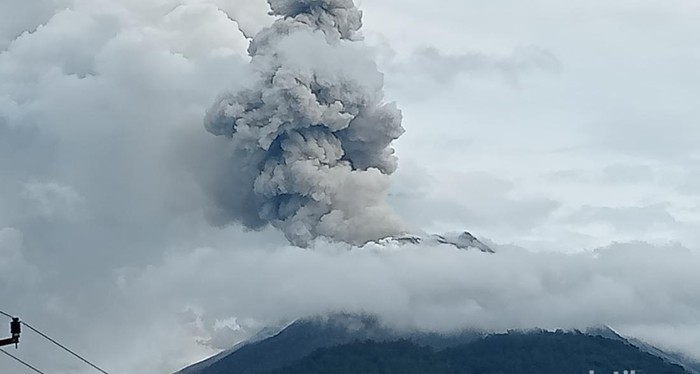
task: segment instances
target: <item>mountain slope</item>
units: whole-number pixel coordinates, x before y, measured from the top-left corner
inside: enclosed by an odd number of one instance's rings
[[[319,350],[299,361],[273,372],[273,374],[320,374],[393,373],[468,374],[535,373],[541,374],[588,373],[589,369],[601,374],[634,369],[639,373],[688,374],[682,367],[667,363],[662,359],[621,341],[578,333],[556,332],[517,333],[491,335],[473,342],[448,348],[440,351],[405,340],[394,342],[359,342]]]
[[[243,347],[257,343],[271,338],[288,328],[290,324],[285,324],[276,327],[274,326],[266,327],[252,337],[245,341],[237,344],[233,347],[227,350],[221,352],[204,360],[191,365],[179,371],[177,374],[194,374],[201,373],[212,365],[220,360],[228,357]]]
[[[691,374],[700,374],[700,363],[699,363],[681,355],[663,351],[649,344],[634,338],[628,338],[623,336],[609,326],[600,326],[602,327],[591,328],[585,331],[586,334],[594,336],[599,336],[623,342],[634,346],[643,352],[651,354],[658,357],[671,364],[677,365],[682,367]]]
[[[261,341],[244,344],[222,357],[218,355],[182,370],[179,374],[218,374],[263,373],[269,372],[299,360],[319,349],[347,344],[357,341],[370,341],[386,342],[407,339],[421,345],[430,346],[439,349],[476,340],[482,337],[482,333],[466,331],[447,336],[433,333],[400,333],[382,326],[375,317],[344,314],[337,314],[326,318],[316,318],[297,321],[270,338]]]
[[[430,374],[450,373],[455,366],[465,374],[477,369],[484,373],[499,373],[509,367],[537,368],[536,372],[545,374],[557,367],[576,368],[572,373],[587,373],[589,369],[602,373],[635,369],[641,374],[646,373],[683,374],[698,374],[691,366],[676,357],[639,342],[633,343],[606,326],[588,330],[584,333],[558,331],[553,333],[540,330],[491,335],[470,331],[447,335],[432,333],[400,333],[385,327],[375,317],[344,314],[337,314],[324,318],[316,318],[297,321],[280,330],[269,330],[248,342],[183,370],[179,374],[259,374],[268,373],[285,374],[321,372],[328,373],[344,373],[342,367],[361,367],[367,370],[354,372],[410,373],[407,368],[424,368]],[[446,367],[440,365],[445,362],[451,363]],[[570,372],[562,369],[559,373]],[[518,370],[509,372],[528,372]]]
[[[466,231],[459,234],[452,234],[448,233],[441,235],[434,234],[428,235],[412,235],[408,234],[400,236],[394,236],[381,239],[376,241],[372,241],[368,243],[381,246],[386,246],[391,245],[396,246],[400,246],[408,244],[417,245],[445,245],[454,247],[459,249],[466,250],[475,249],[485,253],[496,253],[493,249],[479,240],[469,232]]]

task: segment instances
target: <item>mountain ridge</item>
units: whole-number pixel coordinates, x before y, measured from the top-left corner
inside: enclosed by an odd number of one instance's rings
[[[372,244],[382,246],[394,245],[400,247],[404,245],[443,245],[452,246],[458,249],[465,250],[476,249],[485,253],[496,253],[493,249],[478,239],[468,231],[457,233],[446,233],[441,235],[437,234],[406,234],[388,237],[368,242],[364,245]]]
[[[401,332],[383,325],[376,316],[338,313],[330,315],[297,320],[285,325],[276,332],[272,329],[217,355],[181,370],[176,374],[262,374],[275,373],[320,351],[365,342],[373,342],[379,344],[406,341],[420,347],[427,347],[438,352],[456,347],[468,347],[472,343],[494,336],[504,336],[502,334],[473,330],[465,330],[449,334],[412,332]],[[506,333],[502,344],[508,345],[508,339],[515,339],[520,336],[554,333],[564,334],[563,342],[576,340],[572,336],[583,335],[617,342],[635,348],[628,353],[648,354],[660,359],[669,365],[681,367],[688,374],[700,374],[691,362],[675,355],[664,352],[650,345],[643,345],[623,336],[608,326],[599,326],[582,331],[576,330],[550,332],[542,329],[522,330],[511,330]]]
[[[356,342],[346,345],[320,349],[301,360],[271,372],[271,374],[352,374],[356,373],[373,374],[387,373],[416,374],[492,374],[515,373],[560,374],[576,374],[587,373],[591,370],[603,374],[633,370],[641,374],[686,374],[691,373],[681,366],[669,363],[657,356],[644,352],[632,345],[616,339],[588,335],[578,331],[512,332],[489,335],[473,342],[437,350],[405,340],[390,342]]]

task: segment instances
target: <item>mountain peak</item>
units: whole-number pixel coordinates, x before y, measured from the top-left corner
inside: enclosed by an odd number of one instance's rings
[[[414,234],[406,234],[398,236],[392,236],[370,242],[370,243],[382,246],[393,245],[399,246],[408,245],[449,245],[463,250],[476,249],[485,253],[494,253],[496,252],[469,232],[465,231],[459,234],[449,233],[441,235],[435,234],[426,234],[422,235]]]

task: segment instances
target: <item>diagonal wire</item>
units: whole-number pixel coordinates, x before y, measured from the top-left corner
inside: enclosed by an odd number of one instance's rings
[[[22,325],[23,325],[34,332],[67,352],[80,360],[103,374],[110,374],[99,367],[81,356],[49,336],[24,321],[21,321]],[[1,310],[0,309],[0,314],[4,315],[10,318],[13,318],[13,316]]]
[[[3,349],[0,349],[0,353],[1,352],[6,355],[30,369],[36,373],[41,374],[46,374],[28,363],[17,357],[8,352]]]
[[[30,325],[23,321],[22,320],[22,324],[39,335],[56,345],[72,355],[103,374],[110,374],[81,356],[65,346],[42,332]]]

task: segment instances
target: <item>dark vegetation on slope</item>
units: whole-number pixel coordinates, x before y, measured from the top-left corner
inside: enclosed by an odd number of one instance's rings
[[[646,344],[628,340],[606,326],[589,329],[584,333],[559,331],[555,333],[538,330],[497,335],[488,335],[482,332],[467,330],[450,334],[397,332],[383,325],[377,318],[370,315],[336,314],[331,316],[299,320],[283,328],[266,330],[259,335],[233,349],[185,369],[180,374],[245,374],[344,373],[351,368],[357,369],[352,373],[407,373],[418,372],[434,374],[451,373],[501,373],[516,374],[579,373],[588,374],[588,370],[596,370],[596,374],[613,374],[611,372],[635,369],[637,374],[670,374],[683,373],[700,374],[688,361],[676,355],[666,353]],[[685,371],[678,365],[684,365]]]
[[[210,364],[204,362],[195,370],[186,369],[181,373],[202,374],[238,374],[267,373],[308,356],[318,349],[343,345],[358,341],[389,342],[407,338],[419,345],[434,347],[440,349],[473,341],[480,338],[483,334],[467,331],[448,336],[426,333],[400,334],[383,326],[376,317],[338,314],[328,319],[313,319],[297,321],[270,338],[244,346]]]
[[[489,336],[471,343],[459,345],[439,351],[407,340],[391,342],[379,342],[367,341],[320,349],[301,360],[272,372],[276,374],[410,374],[414,373],[447,374],[517,374],[526,373],[549,374],[588,374],[588,370],[593,370],[597,373],[609,374],[619,371],[635,369],[637,374],[684,374],[689,373],[679,366],[668,363],[625,342],[577,333],[553,332],[535,332],[531,333],[513,333]]]

